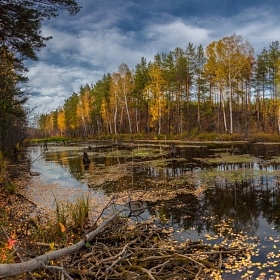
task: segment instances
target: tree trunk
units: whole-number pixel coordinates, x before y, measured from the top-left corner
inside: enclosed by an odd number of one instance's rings
[[[227,125],[227,123],[225,111],[224,99],[222,93],[221,94],[221,99],[222,107],[223,115],[224,125],[224,129],[226,133],[228,132]]]
[[[17,276],[25,273],[33,271],[37,269],[42,268],[50,261],[75,252],[82,248],[86,243],[89,240],[95,237],[111,222],[117,217],[117,212],[115,214],[98,226],[98,228],[91,232],[86,235],[83,239],[76,243],[68,247],[53,251],[49,252],[45,254],[24,262],[20,263],[4,264],[0,264],[0,278],[4,278]]]

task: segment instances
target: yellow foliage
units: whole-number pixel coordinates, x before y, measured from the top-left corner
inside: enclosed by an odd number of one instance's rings
[[[52,242],[49,244],[50,250],[54,250],[55,246],[55,244],[56,243]]]
[[[160,121],[166,110],[164,109],[166,105],[167,102],[165,96],[165,85],[166,83],[163,77],[162,70],[157,65],[153,64],[150,69],[149,73],[150,81],[146,88],[146,97],[149,102],[150,125],[150,126],[155,127]]]
[[[64,110],[60,110],[58,113],[57,122],[58,128],[61,134],[63,134],[65,131],[66,127],[66,123],[65,112]]]

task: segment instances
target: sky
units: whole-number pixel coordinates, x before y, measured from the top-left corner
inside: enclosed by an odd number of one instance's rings
[[[76,0],[82,8],[78,15],[70,16],[64,11],[56,18],[43,22],[41,35],[53,37],[42,51],[38,52],[38,61],[28,62],[29,93],[30,97],[27,104],[34,114],[44,114],[63,106],[65,100],[71,96],[73,92],[79,92],[80,86],[93,85],[102,78],[104,74],[117,72],[120,64],[126,63],[132,71],[143,56],[149,61],[153,61],[155,54],[168,53],[178,47],[185,49],[189,43],[206,48],[209,43],[234,34],[241,35],[244,40],[248,40],[254,48],[256,55],[275,41],[280,41],[280,1],[276,0],[131,0]]]

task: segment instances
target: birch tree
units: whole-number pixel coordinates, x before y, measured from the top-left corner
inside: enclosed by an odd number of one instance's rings
[[[214,79],[218,84],[221,91],[222,103],[224,107],[224,101],[228,101],[229,105],[229,133],[232,134],[233,132],[233,101],[236,89],[237,89],[242,76],[245,73],[252,71],[253,49],[249,42],[243,40],[241,36],[232,35],[232,36],[222,38],[222,39],[217,42],[214,42],[208,45],[207,50],[207,54],[209,55],[209,59],[206,63],[205,67],[213,73]]]
[[[133,133],[130,113],[130,100],[132,96],[133,88],[133,76],[127,65],[123,63],[119,67],[118,72],[113,74],[114,91],[116,96],[122,104],[125,109],[128,121],[128,125],[130,134],[132,134]]]
[[[79,120],[83,128],[83,133],[85,137],[88,135],[89,128],[90,112],[91,101],[90,94],[90,89],[88,85],[84,86],[86,87],[80,89],[79,99],[77,105],[77,117]]]
[[[57,118],[57,125],[61,136],[65,134],[66,126],[65,112],[64,111],[61,107],[58,111]]]

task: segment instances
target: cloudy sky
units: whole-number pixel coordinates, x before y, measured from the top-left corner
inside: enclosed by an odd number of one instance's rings
[[[76,0],[83,8],[77,16],[70,17],[65,13],[54,19],[44,22],[42,31],[44,36],[53,36],[52,40],[47,43],[47,47],[40,52],[38,61],[29,63],[29,71],[27,75],[29,77],[30,97],[28,105],[38,113],[47,113],[63,105],[64,101],[74,92],[79,92],[79,88],[87,84],[95,84],[104,74],[116,72],[120,64],[125,63],[133,70],[144,56],[148,61],[152,61],[155,54],[172,51],[177,47],[185,49],[189,42],[197,46],[202,43],[204,49],[211,42],[233,34],[240,35],[251,43],[255,50],[255,54],[260,53],[263,48],[268,48],[273,41],[280,41],[280,1],[274,0],[159,0]]]

